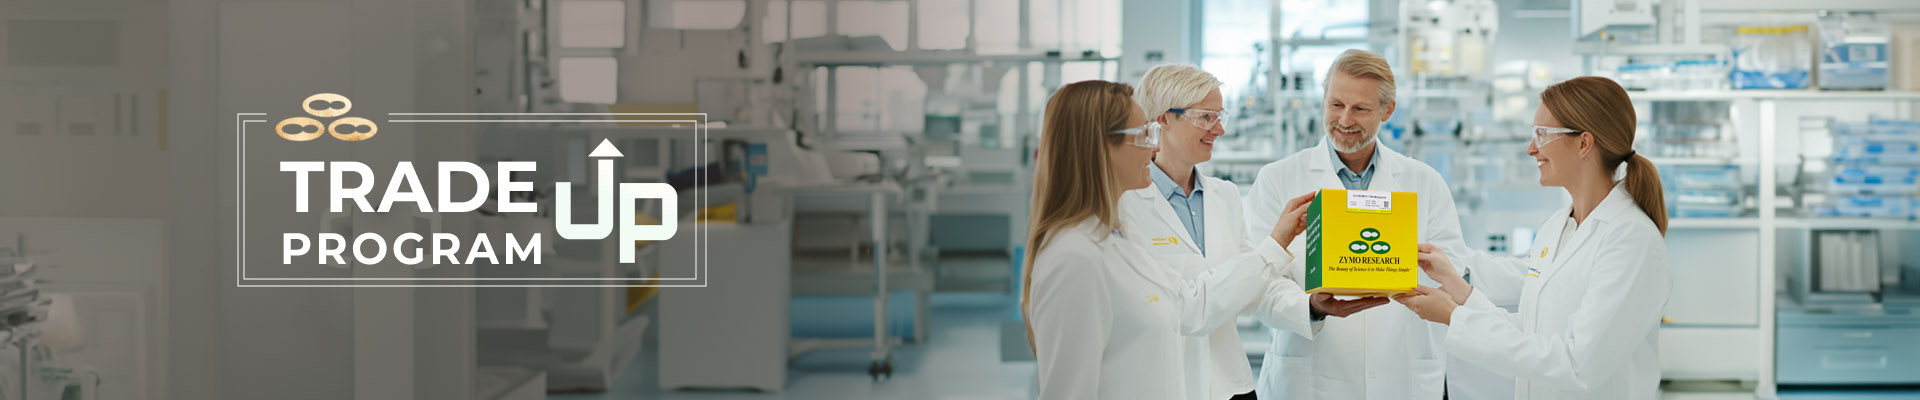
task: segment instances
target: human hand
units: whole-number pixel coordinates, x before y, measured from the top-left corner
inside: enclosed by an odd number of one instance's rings
[[[1291,243],[1293,239],[1305,230],[1307,225],[1304,216],[1309,207],[1306,207],[1317,194],[1316,190],[1288,201],[1281,216],[1277,219],[1269,236],[1282,246],[1286,246]]]
[[[1344,318],[1359,312],[1388,303],[1390,299],[1383,297],[1370,297],[1351,300],[1343,300],[1335,299],[1332,294],[1318,293],[1310,297],[1310,306],[1313,311],[1321,314]]]
[[[1405,306],[1416,313],[1421,319],[1446,325],[1450,323],[1451,313],[1459,306],[1445,291],[1421,285],[1415,287],[1415,292],[1396,296],[1393,300]]]
[[[1464,304],[1464,302],[1471,293],[1472,288],[1454,266],[1445,252],[1440,248],[1430,243],[1419,244],[1418,265],[1433,279],[1441,285],[1440,289],[1446,291],[1450,298],[1455,300],[1455,304]]]

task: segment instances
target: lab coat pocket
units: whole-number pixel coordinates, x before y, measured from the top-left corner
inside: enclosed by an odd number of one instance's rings
[[[1287,358],[1304,357],[1313,357],[1313,342],[1295,333],[1283,330],[1269,328],[1274,339],[1272,344],[1277,347],[1269,351]]]
[[[1256,386],[1259,397],[1273,399],[1308,398],[1312,390],[1311,382],[1313,377],[1313,358],[1307,357],[1281,356],[1270,350],[1263,358],[1262,366],[1259,370]]]
[[[1440,394],[1444,392],[1446,369],[1445,359],[1419,359],[1413,361],[1410,366],[1411,370],[1410,376],[1416,377],[1409,384],[1419,386],[1411,393],[1421,393]]]

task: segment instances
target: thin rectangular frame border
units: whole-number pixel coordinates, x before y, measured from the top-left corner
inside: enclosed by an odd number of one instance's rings
[[[707,287],[710,283],[700,277],[708,277],[709,258],[704,254],[707,249],[706,222],[695,217],[696,276],[692,278],[250,278],[245,276],[246,236],[245,216],[246,206],[245,192],[246,122],[269,122],[265,120],[245,120],[244,115],[268,115],[265,113],[235,113],[236,135],[235,167],[236,199],[236,287],[319,287],[326,288],[397,287],[676,287]],[[705,146],[708,130],[706,113],[388,113],[389,116],[404,115],[431,116],[699,116],[699,120],[500,120],[387,120],[391,122],[417,123],[422,122],[476,123],[523,122],[631,122],[654,123],[693,122],[697,144]],[[700,285],[678,284],[579,284],[571,285],[499,284],[359,284],[355,283],[331,285],[247,284],[243,281],[299,281],[322,280],[359,282],[366,281],[473,281],[496,280],[520,281],[555,280],[580,281],[632,281],[699,280]],[[704,177],[698,181],[695,196],[696,202],[706,198],[707,186]],[[704,163],[705,153],[696,151],[696,164]]]

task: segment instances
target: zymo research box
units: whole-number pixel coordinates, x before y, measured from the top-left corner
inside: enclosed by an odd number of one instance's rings
[[[1308,293],[1322,293],[1351,296],[1386,296],[1413,291],[1418,281],[1417,249],[1418,205],[1417,193],[1378,191],[1322,189],[1310,204],[1306,216],[1306,276],[1303,285]]]

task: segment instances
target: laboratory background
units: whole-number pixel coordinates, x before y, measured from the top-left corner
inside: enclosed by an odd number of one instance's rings
[[[1090,78],[1135,83],[1151,66],[1190,62],[1219,77],[1230,121],[1200,173],[1251,187],[1261,166],[1317,144],[1325,134],[1323,80],[1334,57],[1348,48],[1380,52],[1393,66],[1399,98],[1379,142],[1436,169],[1451,189],[1467,245],[1498,254],[1529,250],[1542,217],[1570,202],[1563,189],[1542,187],[1527,148],[1541,89],[1574,76],[1607,76],[1629,89],[1639,121],[1634,150],[1658,165],[1665,187],[1672,289],[1658,332],[1665,399],[1920,399],[1920,1],[1883,0],[0,0],[0,261],[0,380],[0,399],[1032,399],[1038,394],[1018,296],[1041,114],[1053,89]],[[676,206],[645,208],[638,219],[674,215],[683,237],[625,247],[620,241],[548,241],[539,265],[319,266],[282,260],[278,232],[552,233],[556,197],[590,202],[592,185],[557,194],[554,182],[588,182],[611,172],[616,181],[666,183],[681,189]],[[520,200],[544,204],[536,213],[296,213],[280,161],[361,160],[385,172],[397,161],[540,162]],[[292,142],[263,133],[323,91],[353,99],[351,115],[379,123],[378,138]],[[450,285],[501,276],[661,282],[696,271],[701,285]],[[254,274],[290,273],[419,284],[242,286],[242,264]],[[1236,324],[1256,373],[1272,333],[1246,315]]]

